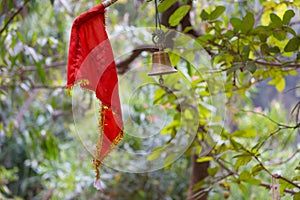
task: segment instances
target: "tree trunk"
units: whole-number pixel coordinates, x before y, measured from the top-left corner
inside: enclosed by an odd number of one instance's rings
[[[197,163],[197,160],[198,156],[194,154],[192,157],[192,167],[191,171],[189,187],[188,191],[188,195],[186,200],[207,200],[208,194],[208,192],[204,192],[200,194],[199,195],[199,191],[202,189],[194,190],[194,186],[202,180],[208,176],[208,174],[207,170],[209,166],[209,162],[208,162]]]

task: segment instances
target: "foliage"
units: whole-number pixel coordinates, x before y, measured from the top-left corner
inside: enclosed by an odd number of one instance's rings
[[[0,109],[0,199],[121,199],[182,199],[186,198],[189,181],[188,173],[191,166],[190,158],[193,153],[199,154],[198,162],[211,162],[208,171],[209,175],[195,186],[196,196],[209,191],[210,199],[262,199],[268,196],[273,185],[271,180],[280,183],[279,192],[283,199],[299,199],[300,185],[299,141],[297,139],[299,124],[299,104],[295,104],[293,115],[295,121],[289,119],[291,115],[284,105],[288,82],[291,76],[297,76],[300,58],[299,1],[246,1],[235,3],[216,1],[212,4],[204,3],[212,1],[179,1],[178,7],[166,21],[173,27],[188,34],[190,30],[197,30],[200,34],[195,36],[195,45],[200,45],[211,57],[212,70],[204,75],[193,69],[190,62],[180,59],[174,54],[170,53],[172,62],[189,81],[166,77],[166,82],[174,82],[174,88],[181,97],[187,94],[183,92],[187,90],[195,94],[197,101],[199,125],[196,138],[192,145],[178,161],[160,171],[142,174],[132,174],[117,172],[110,169],[104,169],[103,180],[105,187],[102,193],[96,191],[92,188],[93,174],[89,161],[90,153],[82,149],[82,144],[76,135],[72,117],[72,103],[70,98],[66,97],[64,89],[65,79],[66,54],[70,27],[75,16],[95,5],[87,0],[76,1],[54,0],[47,1],[9,0],[0,4]],[[107,30],[112,34],[129,29],[131,25],[139,26],[153,26],[154,22],[153,2],[120,0],[107,13]],[[190,100],[173,98],[165,87],[157,87],[153,93],[155,101],[151,103],[148,95],[134,102],[134,121],[145,129],[153,122],[153,118],[144,118],[153,114],[145,108],[144,103],[168,105],[170,118],[162,134],[175,138],[180,122],[180,103],[192,104]],[[274,87],[284,99],[269,102],[269,109],[253,106],[257,84],[262,82]],[[223,102],[213,104],[211,97],[217,97],[221,93],[226,95],[226,120],[223,119],[224,113],[218,108]],[[160,2],[158,9],[162,14],[178,2],[174,0],[165,0]],[[125,140],[122,148],[138,149],[142,143],[138,141]],[[180,30],[185,14],[191,14],[192,25]],[[154,160],[162,156],[158,148],[147,159]],[[182,114],[187,118],[194,118],[193,111],[188,109]],[[192,59],[197,59],[196,53],[190,51],[185,54]],[[128,48],[128,40],[118,47],[121,51]],[[298,85],[292,85],[292,91],[297,90]],[[144,35],[134,35],[138,39]],[[169,157],[164,157],[167,164]]]

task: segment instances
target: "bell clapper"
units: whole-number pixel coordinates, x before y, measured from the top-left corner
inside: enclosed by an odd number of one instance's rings
[[[164,84],[164,80],[162,76],[163,75],[160,75],[159,82],[162,87]]]

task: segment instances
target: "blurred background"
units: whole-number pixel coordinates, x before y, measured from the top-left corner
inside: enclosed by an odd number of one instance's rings
[[[163,25],[189,35],[199,43],[211,58],[212,70],[205,75],[199,74],[188,61],[180,59],[174,54],[170,55],[172,63],[188,78],[189,84],[176,79],[175,89],[184,89],[186,84],[194,91],[199,101],[199,127],[196,131],[196,139],[181,157],[174,162],[157,171],[136,174],[117,171],[108,167],[101,168],[103,191],[98,191],[93,188],[94,172],[91,162],[92,156],[79,138],[75,130],[72,108],[72,99],[65,90],[66,78],[67,55],[71,25],[75,17],[100,3],[100,1],[76,0],[1,0],[0,11],[0,199],[109,199],[124,200],[147,199],[151,200],[212,199],[274,199],[279,195],[283,199],[300,199],[300,165],[299,161],[300,139],[298,130],[300,85],[298,72],[300,55],[299,51],[300,15],[299,11],[300,3],[295,1],[263,1],[253,0],[247,1],[163,0],[159,8]],[[144,34],[135,34],[131,40],[122,37],[121,33],[130,30],[134,27],[155,27],[155,14],[154,1],[136,0],[120,0],[106,10],[106,26],[108,35],[118,42],[118,46],[113,45],[120,79],[125,76],[129,69],[143,66],[142,60],[151,60],[151,51],[141,50],[134,60],[126,60],[139,43],[145,39]],[[134,113],[133,120],[141,129],[146,128],[159,117],[147,109],[148,105],[153,104],[151,94],[138,98],[127,106],[133,107]],[[157,103],[161,104],[165,110],[170,107],[168,126],[162,134],[168,134],[172,138],[176,133],[178,120],[176,99],[168,98],[157,100],[167,92],[161,88],[151,88]],[[210,96],[222,93],[226,99],[226,114],[215,111],[218,105],[211,105]],[[127,151],[140,148],[140,141],[126,138],[121,146]],[[222,89],[208,87],[204,82],[222,80]],[[163,154],[158,147],[147,159],[154,160]],[[122,163],[127,158],[114,155],[116,161]],[[76,117],[84,117],[85,113],[78,112]],[[276,184],[280,185],[279,189],[275,189]],[[123,50],[126,55],[119,55]],[[204,150],[209,147],[209,152]]]

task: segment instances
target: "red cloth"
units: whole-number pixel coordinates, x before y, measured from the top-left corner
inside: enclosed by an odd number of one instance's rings
[[[82,87],[93,91],[96,93],[96,97],[102,102],[102,108],[100,111],[100,119],[99,123],[100,129],[100,137],[97,146],[97,151],[95,158],[97,162],[96,167],[98,167],[104,158],[112,148],[115,145],[119,142],[122,136],[123,125],[118,90],[118,81],[116,67],[110,42],[105,29],[105,10],[104,6],[101,4],[80,15],[75,19],[72,26],[69,49],[68,59],[67,88],[71,88],[76,83],[80,82]]]

